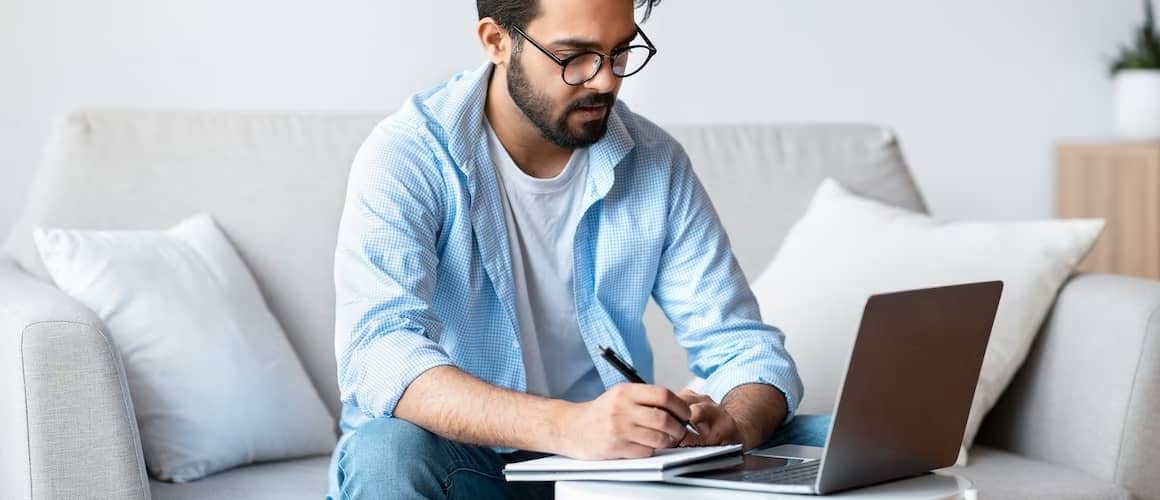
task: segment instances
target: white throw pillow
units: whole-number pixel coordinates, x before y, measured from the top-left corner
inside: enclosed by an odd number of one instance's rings
[[[246,463],[317,455],[331,452],[335,443],[334,421],[313,386],[242,260],[208,215],[197,215],[163,232],[34,229],[34,239],[47,270],[59,288],[96,312],[120,351],[137,419],[147,468],[158,479],[184,482]]]
[[[787,348],[796,361],[806,390],[798,413],[831,414],[866,299],[872,294],[969,282],[1002,280],[1005,284],[967,424],[959,462],[965,464],[965,450],[971,446],[983,418],[1002,393],[1025,358],[1046,313],[1065,279],[1093,244],[1103,227],[1103,220],[1065,220],[941,223],[930,217],[854,195],[829,178],[818,189],[805,215],[790,230],[774,260],[752,285],[765,321],[785,331]]]

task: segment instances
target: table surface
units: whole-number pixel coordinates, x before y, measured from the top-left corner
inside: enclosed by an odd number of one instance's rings
[[[800,500],[812,498],[806,495],[766,493],[741,490],[732,490],[661,483],[594,481],[560,481],[555,484],[556,500],[601,499],[662,498],[698,500],[736,500],[777,499]],[[850,490],[825,496],[825,498],[860,499],[950,499],[973,500],[978,497],[969,480],[954,474],[943,471],[917,477],[859,489]]]

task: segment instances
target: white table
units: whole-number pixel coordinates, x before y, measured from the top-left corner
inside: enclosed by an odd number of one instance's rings
[[[803,495],[764,493],[750,491],[709,488],[661,483],[581,481],[559,481],[555,487],[555,499],[560,500],[666,499],[699,500],[755,500],[759,499],[808,500],[811,496]],[[976,500],[977,493],[968,479],[946,472],[938,472],[909,479],[828,495],[823,498],[861,499],[905,499]]]

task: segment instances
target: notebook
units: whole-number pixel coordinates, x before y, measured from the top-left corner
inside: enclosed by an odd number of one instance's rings
[[[507,481],[549,481],[572,480],[637,481],[662,481],[669,477],[679,474],[724,468],[740,464],[743,460],[741,443],[732,445],[682,447],[657,449],[652,457],[632,459],[599,460],[595,461],[572,459],[558,455],[509,464],[503,469]]]

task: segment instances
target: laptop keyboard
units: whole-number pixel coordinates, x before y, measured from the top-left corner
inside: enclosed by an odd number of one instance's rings
[[[744,472],[741,477],[743,481],[771,484],[802,485],[812,485],[816,480],[820,464],[820,460],[812,460],[807,462],[779,468],[750,471]]]

